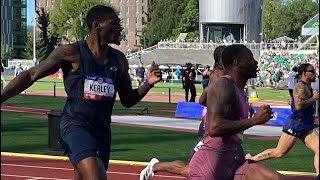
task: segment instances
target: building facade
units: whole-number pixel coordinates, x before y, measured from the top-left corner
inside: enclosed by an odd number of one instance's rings
[[[229,42],[233,40],[239,42],[253,42],[251,41],[260,42],[262,34],[263,10],[263,0],[199,0],[199,2],[200,42],[214,42],[225,41]]]
[[[24,51],[27,38],[27,14],[26,7],[27,9],[26,0],[2,0],[1,3],[1,40],[4,45],[7,49],[11,49],[11,52],[10,57],[14,59],[19,59],[23,58],[22,56],[22,52]]]
[[[147,14],[150,2],[150,0],[105,0],[108,2],[119,12],[119,16],[122,20],[123,32],[125,35],[125,40],[121,41],[120,46],[115,46],[120,50],[125,53],[131,51],[135,51],[139,49],[143,48],[140,42],[140,37],[142,34],[141,32],[144,25],[147,20]],[[37,0],[37,8],[42,7],[49,11],[54,8],[54,0]],[[55,0],[58,1],[60,0]]]

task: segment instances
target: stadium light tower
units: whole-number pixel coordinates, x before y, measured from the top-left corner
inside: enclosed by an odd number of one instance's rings
[[[33,14],[34,12],[33,22],[34,26],[33,24],[33,60],[36,64],[37,59],[36,58],[36,24],[37,26],[36,19],[36,8],[37,4],[36,6],[37,1],[35,0],[34,1],[34,10]]]

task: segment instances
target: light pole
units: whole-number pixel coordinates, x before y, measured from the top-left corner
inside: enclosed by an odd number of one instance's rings
[[[36,23],[37,25],[36,20],[36,0],[34,0],[34,12],[33,25],[34,23],[33,30],[33,60],[36,64],[37,59],[36,58]]]

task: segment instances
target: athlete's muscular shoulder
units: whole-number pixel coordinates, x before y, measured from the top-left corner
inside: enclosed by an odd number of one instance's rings
[[[208,111],[210,115],[211,118],[216,119],[212,117],[228,118],[232,113],[230,112],[235,109],[234,105],[238,104],[237,101],[236,94],[234,86],[231,81],[226,78],[219,78],[212,83],[210,82],[208,87],[207,102]]]
[[[303,83],[299,82],[300,83],[297,83],[294,89],[293,95],[296,100],[301,99],[301,100],[306,99],[306,87]]]
[[[80,54],[77,46],[76,43],[72,43],[74,44],[70,44],[62,45],[56,48],[54,53],[61,57],[61,59],[62,59],[71,63],[78,63],[80,59]]]
[[[215,81],[222,76],[226,74],[224,70],[218,69],[217,69],[211,73],[209,77],[210,81],[210,82],[214,82]]]

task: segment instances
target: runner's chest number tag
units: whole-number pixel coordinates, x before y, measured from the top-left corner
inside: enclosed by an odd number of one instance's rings
[[[106,101],[111,100],[114,96],[115,93],[113,80],[105,77],[99,76],[87,76],[84,83],[84,98],[87,99],[95,100]]]

